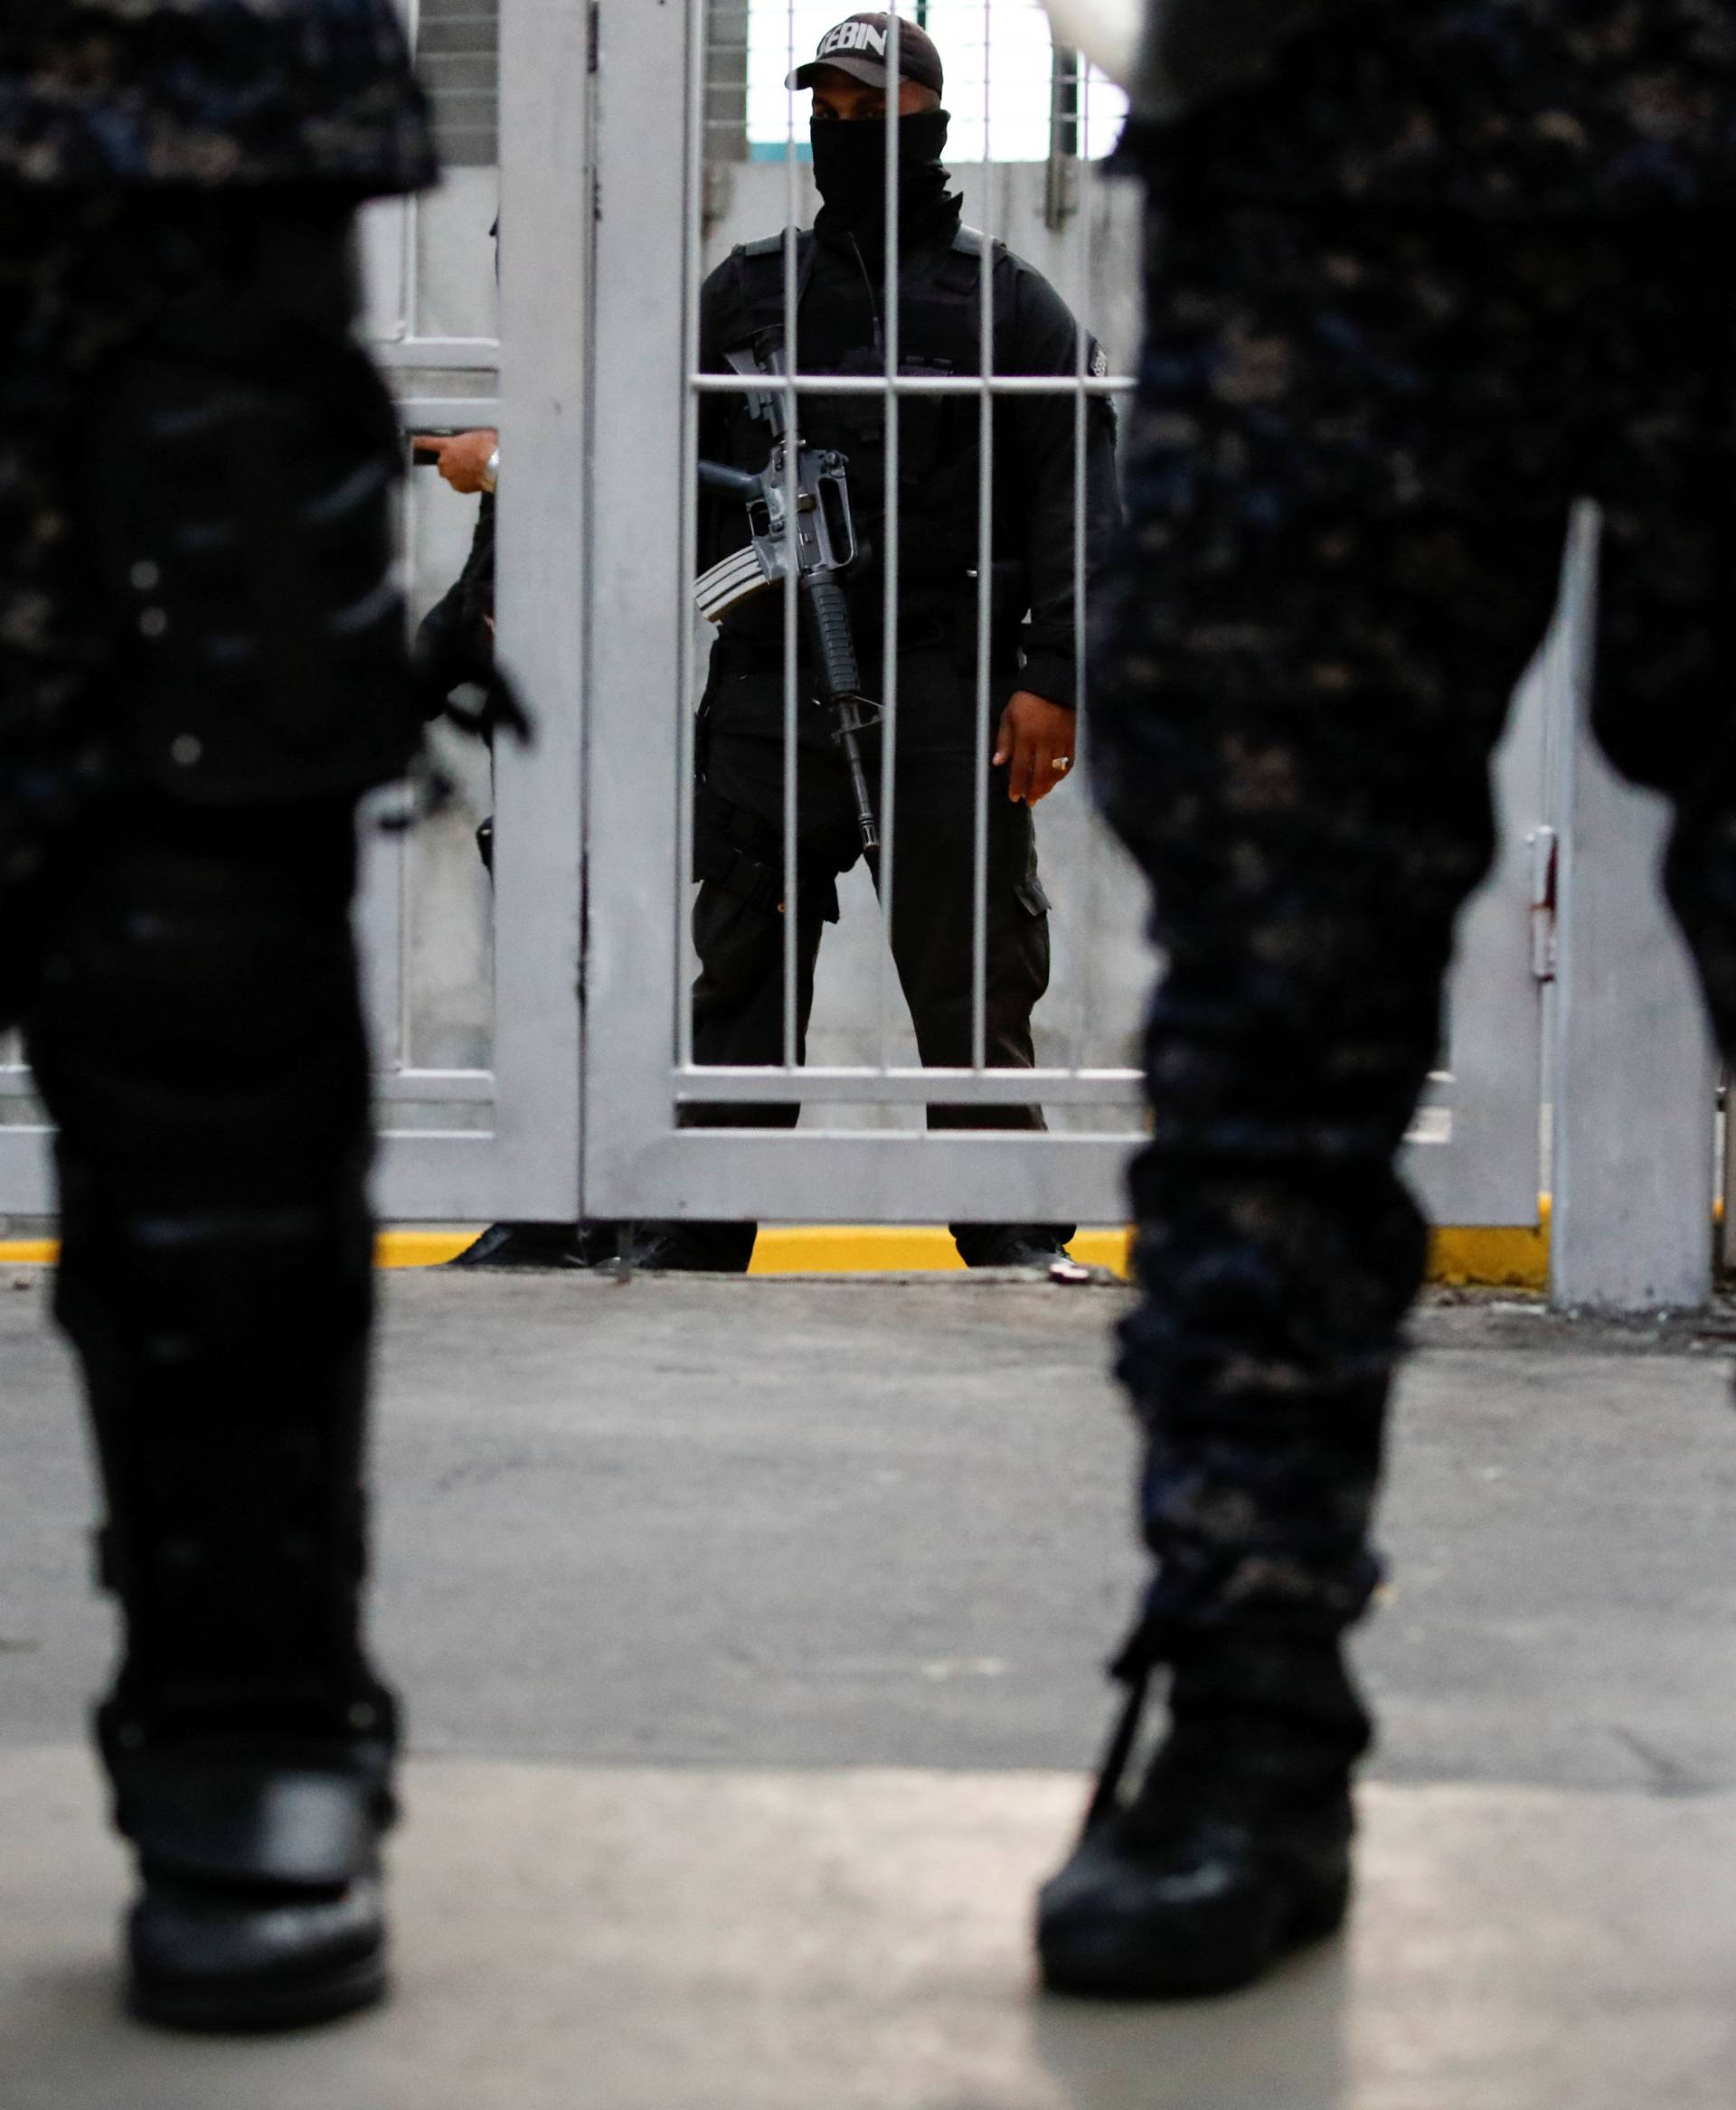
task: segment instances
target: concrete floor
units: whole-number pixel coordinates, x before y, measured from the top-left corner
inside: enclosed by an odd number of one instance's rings
[[[1358,1650],[1386,1730],[1364,1794],[1363,1890],[1350,1936],[1223,2005],[1111,2014],[1033,1997],[1024,1936],[1031,1888],[1063,1850],[1108,1710],[1097,1665],[1122,1619],[1138,1571],[1126,1524],[1131,1440],[1103,1364],[1118,1293],[982,1283],[671,1282],[407,1276],[390,1281],[382,1385],[379,1651],[410,1699],[410,1820],[394,1847],[401,1997],[385,2015],[293,2042],[186,2046],[117,2021],[108,1940],[127,1878],[76,1738],[106,1652],[106,1617],[83,1584],[90,1498],[65,1362],[44,1330],[41,1278],[22,1270],[0,1314],[0,2104],[7,2110],[1533,2110],[1736,2105],[1736,1575],[1726,1546],[1736,1460],[1722,1324],[1649,1332],[1568,1325],[1523,1308],[1432,1308],[1402,1395],[1385,1531],[1395,1583]]]

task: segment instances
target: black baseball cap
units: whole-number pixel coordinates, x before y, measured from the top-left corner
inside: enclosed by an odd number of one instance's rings
[[[870,86],[884,88],[889,84],[889,60],[893,36],[893,17],[886,13],[860,13],[848,17],[830,28],[820,41],[814,61],[797,69],[788,76],[786,87],[797,89],[810,88],[817,73],[827,68],[836,69]],[[901,15],[897,22],[898,67],[900,76],[941,93],[945,71],[938,47],[923,29]]]

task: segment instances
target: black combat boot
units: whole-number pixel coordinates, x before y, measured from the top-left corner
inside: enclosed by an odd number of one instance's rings
[[[572,1269],[584,1270],[613,1265],[620,1257],[620,1226],[609,1222],[549,1223],[526,1221],[494,1223],[471,1245],[443,1265],[454,1267],[511,1270]]]
[[[1172,1679],[1170,1729],[1133,1797],[1119,1795],[1150,1670],[1132,1673],[1132,1692],[1077,1850],[1040,1896],[1036,1936],[1044,1982],[1050,1991],[1120,2000],[1222,1993],[1250,1983],[1288,1949],[1332,1932],[1343,1922],[1351,1891],[1352,1766],[1369,1743],[1369,1724],[1335,1642],[1224,1637],[1191,1645]]]
[[[84,1362],[109,1514],[99,1539],[102,1577],[123,1610],[126,1644],[113,1692],[98,1711],[98,1745],[113,1786],[116,1825],[134,1847],[141,1890],[125,1923],[128,2005],[139,2018],[175,2028],[242,2031],[316,2023],[373,2002],[387,1987],[378,1843],[392,1814],[389,1776],[397,1737],[395,1703],[371,1669],[360,1638],[365,1531],[362,1454],[367,1391],[368,1227],[335,1224],[302,1245],[294,1224],[222,1222],[223,1250],[200,1249],[197,1224],[184,1227],[197,1268],[171,1239],[160,1266],[122,1268],[80,1220],[77,1179],[57,1306]]]
[[[960,1257],[968,1268],[1039,1268],[1061,1279],[1089,1279],[1089,1270],[1073,1262],[1066,1248],[1069,1240],[1076,1235],[1076,1227],[1053,1225],[960,1225],[950,1227]]]
[[[368,1663],[361,1631],[367,1528],[363,1465],[373,1289],[367,1058],[349,915],[356,846],[352,799],[185,808],[151,795],[106,806],[59,876],[29,1032],[30,1060],[57,1126],[62,1241],[54,1308],[80,1361],[106,1506],[99,1566],[123,1616],[122,1660],[98,1727],[119,1825],[137,1851],[142,1893],[127,1924],[130,2002],[137,2013],[169,2024],[241,2030],[320,2021],[377,1998],[385,1982],[375,1848],[386,1820],[395,1710]]]
[[[111,1756],[118,1826],[135,1846],[143,1889],[127,1923],[129,2007],[143,2021],[189,2030],[248,2031],[314,2024],[372,2005],[387,1991],[386,1941],[378,1846],[392,1811],[387,1782],[388,1747],[276,1739],[180,1743],[156,1752]]]
[[[356,1470],[366,1372],[363,1353],[355,1349],[319,1369],[298,1358],[307,1411],[297,1418],[257,1380],[250,1421],[238,1404],[228,1427],[165,1388],[137,1419],[181,1420],[180,1441],[157,1439],[139,1453],[117,1427],[99,1384],[98,1427],[113,1502],[102,1540],[104,1573],[126,1612],[127,1649],[114,1692],[98,1711],[98,1744],[113,1786],[115,1823],[135,1850],[140,1890],[125,1923],[128,2006],[140,2019],[178,2029],[243,2032],[322,2022],[379,2001],[388,1983],[379,1843],[394,1813],[390,1784],[397,1709],[361,1650],[362,1505]]]
[[[622,1241],[622,1256],[628,1267],[640,1271],[745,1275],[750,1269],[758,1231],[756,1222],[684,1220],[635,1224]]]

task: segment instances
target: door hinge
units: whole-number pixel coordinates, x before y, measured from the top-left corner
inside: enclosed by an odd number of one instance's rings
[[[1543,984],[1555,980],[1557,957],[1559,842],[1555,830],[1545,826],[1533,831],[1528,839],[1531,861],[1530,905],[1532,969],[1534,978]]]

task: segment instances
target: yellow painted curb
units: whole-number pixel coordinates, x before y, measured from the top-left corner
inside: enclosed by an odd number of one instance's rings
[[[750,1273],[756,1275],[959,1272],[964,1267],[950,1236],[943,1227],[769,1226],[760,1232]],[[1540,1199],[1540,1222],[1534,1226],[1443,1227],[1431,1233],[1429,1280],[1447,1286],[1545,1289],[1548,1282],[1550,1201]],[[419,1268],[442,1265],[464,1250],[479,1234],[480,1228],[384,1229],[376,1242],[376,1266],[384,1268]],[[1130,1232],[1101,1228],[1080,1232],[1069,1248],[1075,1258],[1125,1277],[1128,1272]],[[0,1240],[0,1266],[52,1264],[58,1255],[55,1240]]]
[[[32,1239],[0,1241],[0,1265],[52,1264],[58,1257],[58,1241]]]
[[[757,1276],[802,1273],[955,1272],[964,1269],[950,1235],[941,1227],[768,1227],[760,1233],[750,1272]],[[1431,1234],[1428,1275],[1429,1281],[1449,1286],[1513,1287],[1542,1291],[1547,1287],[1549,1258],[1549,1199],[1543,1196],[1537,1226],[1440,1227]],[[1126,1277],[1130,1272],[1131,1233],[1126,1230],[1095,1229],[1078,1233],[1068,1248],[1075,1259]]]
[[[899,1226],[842,1227],[824,1226],[769,1226],[759,1233],[750,1272],[755,1276],[819,1273],[925,1272],[961,1272],[965,1268],[950,1234],[942,1227]],[[1074,1258],[1089,1265],[1104,1267],[1125,1276],[1131,1237],[1126,1230],[1099,1229],[1082,1231],[1069,1245]]]
[[[1533,1226],[1439,1227],[1431,1233],[1428,1274],[1429,1281],[1448,1286],[1508,1287],[1543,1292],[1549,1283],[1551,1196],[1539,1197],[1539,1222]]]
[[[376,1237],[375,1265],[383,1268],[411,1268],[439,1266],[449,1261],[474,1243],[485,1226],[452,1229],[384,1229]]]
[[[375,1249],[375,1266],[386,1268],[420,1267],[440,1265],[473,1244],[482,1227],[451,1229],[384,1229],[378,1234]],[[52,1265],[58,1258],[58,1241],[50,1239],[0,1240],[0,1265]]]

